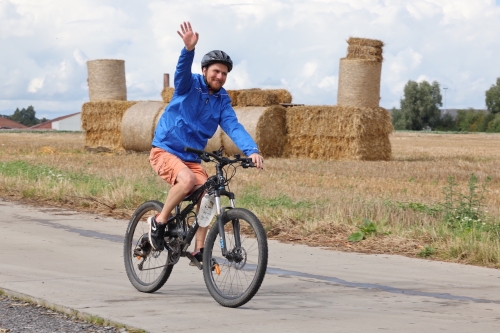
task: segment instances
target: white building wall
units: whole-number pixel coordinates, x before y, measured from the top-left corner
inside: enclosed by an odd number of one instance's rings
[[[83,131],[81,124],[81,113],[79,113],[75,115],[52,123],[52,129],[64,131]]]

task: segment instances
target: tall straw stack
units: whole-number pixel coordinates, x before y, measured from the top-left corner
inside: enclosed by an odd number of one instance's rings
[[[127,100],[127,95],[125,73],[125,65],[123,60],[107,59],[100,59],[98,60],[87,61],[88,75],[89,97],[90,101],[120,100],[125,101]]]
[[[165,107],[165,103],[158,101],[147,101],[145,102],[139,102],[127,109],[122,118],[121,133],[121,138],[122,146],[125,150],[142,151],[149,151],[151,148],[151,144],[159,115],[162,114]]]
[[[286,141],[286,111],[284,107],[277,105],[266,107],[236,107],[235,112],[239,121],[257,144],[261,153],[265,157],[277,157],[282,156]],[[222,131],[222,146],[223,144],[227,155],[243,154],[237,147],[227,134]]]
[[[361,107],[378,107],[380,99],[380,89],[381,71],[383,58],[382,53],[383,42],[376,40],[360,38],[349,38],[348,43],[348,55],[340,60],[338,99],[338,105],[344,106]]]
[[[122,118],[127,109],[137,103],[133,101],[96,101],[92,102],[83,103],[81,116],[82,128],[85,132],[85,145],[88,150],[122,150],[121,139]]]
[[[388,160],[391,156],[391,146],[389,140],[389,135],[393,130],[392,124],[389,112],[383,108],[362,108],[339,106],[299,106],[287,108],[286,117],[287,139],[284,155],[288,157],[330,160]]]

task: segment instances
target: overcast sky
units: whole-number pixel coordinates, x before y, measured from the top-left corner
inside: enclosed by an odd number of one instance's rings
[[[0,0],[0,114],[12,114],[16,107],[34,106],[38,117],[52,118],[80,111],[82,104],[88,101],[87,72],[86,61],[97,59],[124,59],[129,100],[160,100],[164,72],[173,74],[183,42],[176,33],[181,22],[189,20],[200,35],[193,67],[193,72],[198,72],[203,54],[214,49],[222,49],[232,57],[235,65],[226,82],[225,89],[258,88],[286,88],[292,93],[293,102],[314,105],[336,105],[337,99],[339,60],[346,55],[348,37],[358,37],[382,40],[385,44],[381,88],[381,106],[388,108],[398,107],[406,83],[410,80],[438,81],[442,88],[447,87],[446,108],[485,108],[485,92],[500,76],[500,0],[234,0],[197,0],[167,1],[139,0]]]

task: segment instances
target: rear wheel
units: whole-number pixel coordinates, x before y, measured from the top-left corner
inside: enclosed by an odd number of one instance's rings
[[[226,211],[224,217],[224,233],[228,254],[223,258],[220,248],[221,241],[217,224],[213,225],[209,232],[204,246],[203,263],[204,280],[210,293],[219,304],[228,307],[238,307],[248,302],[258,291],[263,281],[267,269],[268,251],[266,234],[262,225],[256,216],[248,210],[237,208]]]
[[[124,244],[124,260],[127,276],[134,287],[139,291],[148,293],[155,292],[163,286],[169,277],[174,265],[167,265],[168,251],[153,251],[149,242],[148,236],[149,226],[147,222],[147,218],[160,213],[163,207],[162,203],[158,201],[147,201],[137,208],[130,221],[125,235]]]

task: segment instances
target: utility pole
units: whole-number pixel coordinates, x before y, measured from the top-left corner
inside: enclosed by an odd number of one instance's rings
[[[445,87],[442,89],[444,89],[445,95],[445,110],[444,114],[447,114],[446,98],[447,89],[449,88]]]

